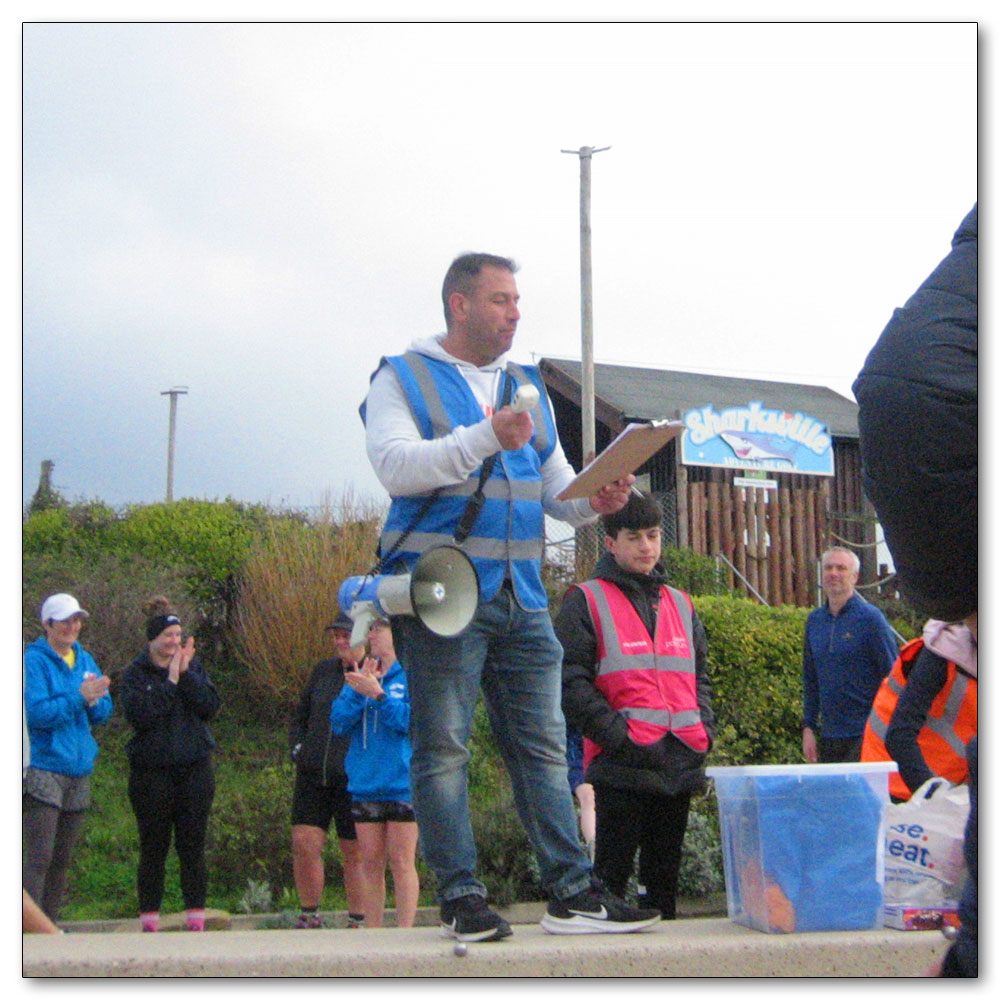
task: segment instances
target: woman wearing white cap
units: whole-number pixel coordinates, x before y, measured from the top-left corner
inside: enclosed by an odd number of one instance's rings
[[[29,733],[31,764],[24,772],[23,818],[24,847],[23,886],[51,920],[56,921],[65,889],[71,854],[82,828],[84,814],[90,803],[89,778],[99,750],[90,728],[107,720],[112,711],[108,677],[104,676],[93,657],[78,643],[82,623],[89,615],[72,595],[60,592],[45,599],[40,615],[45,634],[25,649],[24,707]]]

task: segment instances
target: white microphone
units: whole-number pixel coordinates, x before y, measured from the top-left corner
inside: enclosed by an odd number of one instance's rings
[[[539,391],[535,385],[526,382],[518,387],[511,405],[512,410],[516,413],[526,412],[534,408],[537,404],[539,400]]]

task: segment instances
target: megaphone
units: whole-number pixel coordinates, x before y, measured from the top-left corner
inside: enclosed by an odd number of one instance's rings
[[[420,556],[409,574],[372,575],[349,577],[342,584],[338,593],[339,606],[354,622],[350,640],[352,648],[365,642],[372,619],[394,615],[413,615],[432,632],[443,637],[457,636],[467,627],[476,612],[479,596],[478,574],[469,557],[460,549],[451,545],[440,545],[427,550]]]

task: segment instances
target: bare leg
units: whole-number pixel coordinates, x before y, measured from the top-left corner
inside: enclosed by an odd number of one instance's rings
[[[342,853],[344,874],[344,883],[348,909],[349,913],[360,914],[364,912],[364,873],[358,839],[351,840],[339,839],[339,845]]]
[[[364,890],[364,905],[365,927],[382,927],[385,902],[386,823],[361,822],[356,824],[357,841],[362,863]]]
[[[292,830],[293,872],[301,908],[317,908],[321,903],[325,882],[325,877],[322,853],[326,842],[326,833],[322,828],[308,825],[293,825]]]
[[[398,927],[413,927],[419,896],[419,880],[415,864],[415,855],[418,836],[418,830],[416,822],[387,822],[386,827],[386,846],[389,863],[392,871],[397,922]]]

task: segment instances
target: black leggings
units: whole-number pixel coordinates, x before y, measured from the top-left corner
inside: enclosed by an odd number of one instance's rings
[[[181,890],[186,910],[204,908],[207,889],[207,874],[204,851],[208,819],[215,791],[214,771],[210,759],[191,764],[164,768],[133,769],[129,775],[128,795],[137,820],[140,844],[140,858],[137,877],[139,908],[142,913],[159,911],[164,891],[165,866],[173,834],[180,867]]]

